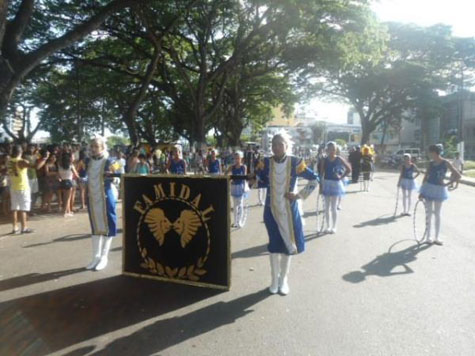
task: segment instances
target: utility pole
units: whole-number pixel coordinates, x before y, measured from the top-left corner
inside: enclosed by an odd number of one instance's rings
[[[464,129],[463,125],[464,117],[464,64],[462,60],[461,67],[461,82],[459,87],[458,104],[458,118],[457,141],[457,149],[460,153],[460,156],[463,161],[464,157],[464,137],[463,133]]]

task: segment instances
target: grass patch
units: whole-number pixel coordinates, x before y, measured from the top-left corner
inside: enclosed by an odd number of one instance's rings
[[[464,170],[471,170],[475,169],[475,161],[465,161],[464,168]]]
[[[475,178],[475,170],[469,170],[471,171],[466,171],[465,170],[464,175],[468,177]]]

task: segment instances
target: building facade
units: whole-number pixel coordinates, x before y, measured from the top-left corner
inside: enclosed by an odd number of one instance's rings
[[[475,160],[475,93],[467,91],[450,94],[442,98],[442,102],[445,109],[444,114],[440,123],[440,133],[442,140],[451,136],[456,136],[459,141],[463,141],[463,154],[465,159]]]

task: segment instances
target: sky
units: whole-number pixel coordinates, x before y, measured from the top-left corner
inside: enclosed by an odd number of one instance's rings
[[[379,0],[374,3],[372,7],[378,18],[384,22],[390,21],[406,23],[413,23],[420,26],[429,26],[440,23],[446,24],[452,26],[453,34],[460,37],[475,37],[475,0]],[[325,103],[315,99],[303,108],[310,117],[316,115],[317,119],[338,123],[346,123],[346,116],[349,106],[341,103]]]

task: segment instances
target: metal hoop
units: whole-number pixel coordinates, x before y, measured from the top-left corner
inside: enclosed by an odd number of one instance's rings
[[[427,212],[427,204],[425,200],[423,199],[419,199],[416,204],[414,209],[413,220],[413,230],[414,238],[418,244],[422,244],[426,238],[428,229],[429,219]],[[421,205],[423,207],[423,211],[425,216],[425,224],[424,231],[422,235],[423,236],[419,236],[417,229],[417,224],[418,210],[422,210],[420,209]]]
[[[400,188],[398,186],[397,191],[396,200],[396,204],[393,216],[396,216],[398,211],[399,205]]]

